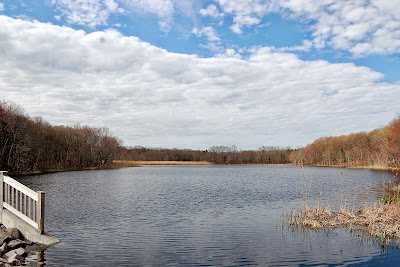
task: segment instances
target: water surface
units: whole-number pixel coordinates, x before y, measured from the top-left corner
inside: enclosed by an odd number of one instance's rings
[[[358,238],[343,230],[313,231],[295,231],[282,224],[283,216],[293,209],[299,210],[306,198],[312,205],[316,200],[336,207],[344,203],[357,206],[361,202],[373,202],[378,198],[377,184],[394,178],[389,172],[332,168],[311,168],[260,166],[144,166],[146,167],[110,170],[71,172],[19,178],[24,184],[34,189],[46,191],[46,230],[63,242],[46,250],[45,255],[46,264],[50,266],[244,266],[252,265],[265,266],[289,266],[344,265],[360,264],[372,266],[382,264],[395,266],[400,264],[400,254],[394,248],[382,253],[381,246],[368,239]]]

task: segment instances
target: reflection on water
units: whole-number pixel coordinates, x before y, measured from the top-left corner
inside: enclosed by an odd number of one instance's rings
[[[354,264],[373,265],[380,263],[395,265],[400,262],[399,252],[392,250],[383,253],[379,245],[352,237],[351,233],[343,230],[309,231],[293,231],[282,225],[282,215],[302,206],[302,185],[307,181],[309,189],[309,202],[328,202],[333,206],[338,206],[345,201],[355,205],[361,201],[372,202],[379,196],[372,190],[378,183],[392,178],[390,173],[377,171],[330,168],[306,168],[302,171],[296,167],[248,166],[148,166],[140,168],[62,173],[22,178],[18,180],[34,189],[46,191],[46,230],[63,242],[45,251],[46,264],[52,266],[66,265],[75,266],[159,266],[172,265],[193,266],[294,265],[350,265]]]

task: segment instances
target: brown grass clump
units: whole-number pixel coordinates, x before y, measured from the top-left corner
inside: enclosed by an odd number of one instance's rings
[[[114,160],[112,164],[113,168],[125,168],[134,167],[138,167],[140,166],[133,161],[118,160]]]
[[[384,194],[379,201],[369,205],[361,204],[357,210],[354,209],[354,205],[350,208],[346,207],[346,204],[342,205],[337,212],[333,211],[328,204],[323,207],[320,206],[319,199],[312,209],[308,204],[309,197],[312,181],[307,181],[302,171],[302,183],[303,207],[300,214],[293,210],[286,221],[290,226],[295,228],[300,227],[307,229],[316,230],[342,228],[346,228],[351,231],[355,231],[365,233],[369,236],[375,238],[379,238],[382,246],[389,245],[391,239],[400,240],[400,181],[396,179],[398,172],[394,175],[392,181],[380,184]],[[341,198],[343,201],[343,193],[341,193]],[[341,175],[343,180],[343,171]]]
[[[329,228],[347,228],[351,230],[360,230],[367,233],[372,237],[380,238],[382,242],[389,240],[392,238],[400,238],[400,203],[376,203],[366,207],[360,207],[356,212],[354,209],[344,208],[343,207],[337,212],[332,211],[329,206],[325,207],[320,207],[318,203],[311,209],[306,205],[300,213],[293,212],[289,219],[289,224],[293,226],[301,226],[308,229],[317,230]]]

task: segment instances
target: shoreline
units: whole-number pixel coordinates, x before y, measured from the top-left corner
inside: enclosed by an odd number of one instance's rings
[[[169,166],[173,165],[178,166],[297,166],[293,164],[250,164],[252,163],[246,164],[217,164],[213,162],[203,161],[130,161],[118,160],[114,160],[114,163],[123,167],[131,167],[148,166],[152,165]]]
[[[374,170],[389,171],[396,172],[400,172],[400,170],[399,168],[380,166],[375,166],[371,165],[367,166],[356,166],[338,165],[321,165],[318,164],[314,165],[304,165],[304,167],[329,167],[338,168],[357,169],[363,169]],[[295,166],[301,166],[299,165],[292,165]]]
[[[40,256],[41,252],[47,247],[40,244],[31,241],[25,238],[23,234],[16,228],[7,228],[2,224],[0,224],[0,266],[43,266],[46,264]]]
[[[114,160],[112,164],[104,167],[91,167],[79,169],[80,168],[62,169],[36,170],[37,171],[26,172],[20,173],[8,172],[8,174],[14,177],[32,176],[37,175],[42,175],[63,172],[88,171],[86,170],[106,170],[124,168],[138,167],[145,166],[212,166],[277,166],[286,166],[301,167],[301,165],[297,165],[289,163],[279,164],[217,164],[212,162],[204,161],[142,161],[120,160]],[[400,169],[392,167],[376,166],[357,166],[335,165],[324,165],[317,164],[313,165],[305,165],[302,167],[329,167],[338,168],[359,169],[363,169],[376,170],[396,172],[400,173]]]
[[[182,166],[186,165],[203,166],[219,165],[224,166],[224,165],[239,166],[286,166],[301,167],[301,165],[291,164],[293,163],[271,164],[261,164],[253,163],[255,164],[250,163],[240,164],[217,164],[212,162],[204,161],[141,161],[119,160],[114,160],[113,164],[121,165],[122,168],[127,167],[137,167],[149,165],[157,165],[166,166],[171,165]],[[304,165],[304,167],[330,167],[337,168],[360,169],[381,170],[386,171],[396,171],[400,172],[400,170],[393,167],[375,166],[357,166],[335,165],[322,165],[317,164],[313,165]],[[117,168],[120,166],[116,166]]]
[[[140,161],[120,160],[114,160],[113,163],[116,167],[123,167],[121,168],[128,167],[137,167],[147,165],[175,165],[179,166],[190,165],[196,166],[211,165],[217,165],[213,163],[205,161]]]
[[[7,172],[7,175],[14,177],[32,176],[37,175],[43,175],[55,173],[68,172],[82,171],[91,170],[113,169],[117,169],[115,168],[105,168],[93,167],[89,167],[91,168],[75,169],[74,168],[68,169],[57,169],[43,170],[39,170],[27,172],[17,173],[19,172]]]

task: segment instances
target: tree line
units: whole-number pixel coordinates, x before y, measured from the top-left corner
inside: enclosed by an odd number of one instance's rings
[[[96,168],[111,167],[113,160],[150,161],[206,161],[218,164],[283,164],[333,166],[368,166],[400,168],[400,115],[386,126],[369,132],[362,132],[333,137],[321,137],[305,147],[297,149],[263,146],[256,150],[240,150],[235,146],[213,146],[206,150],[175,149],[135,147],[124,147],[119,139],[113,136],[108,128],[100,128],[78,125],[72,126],[53,126],[41,117],[29,117],[21,107],[11,102],[0,101],[0,170],[6,170],[16,173],[51,170]]]
[[[136,147],[130,148],[121,148],[120,153],[117,153],[118,159],[144,161],[152,160],[161,161],[206,161],[218,164],[287,164],[317,166],[343,166],[347,167],[362,166],[369,166],[381,168],[393,168],[400,169],[400,115],[386,126],[369,132],[359,132],[346,135],[331,137],[323,137],[316,140],[312,143],[302,148],[295,149],[266,146],[261,147],[257,150],[239,150],[234,146],[214,146],[205,151],[153,148]]]
[[[290,160],[293,164],[302,165],[315,165],[330,166],[335,165],[351,167],[354,166],[371,166],[383,168],[400,168],[400,115],[386,126],[369,132],[360,132],[347,135],[332,137],[325,137],[317,139],[311,144],[303,148],[293,151],[290,156]]]
[[[234,146],[213,146],[206,150],[175,149],[155,148],[147,148],[138,146],[131,148],[122,146],[117,154],[119,160],[146,161],[203,161],[212,162],[216,164],[282,164],[289,163],[289,157],[292,150],[291,148],[283,149],[278,147],[268,146],[259,147],[259,150],[239,150]]]
[[[19,173],[48,170],[77,169],[81,169],[93,167],[104,167],[110,165],[116,156],[117,149],[120,145],[120,141],[111,135],[109,129],[105,128],[96,128],[85,126],[76,125],[72,127],[66,126],[53,126],[40,117],[31,117],[25,113],[21,107],[11,102],[0,101],[0,170],[6,170],[15,173]]]

